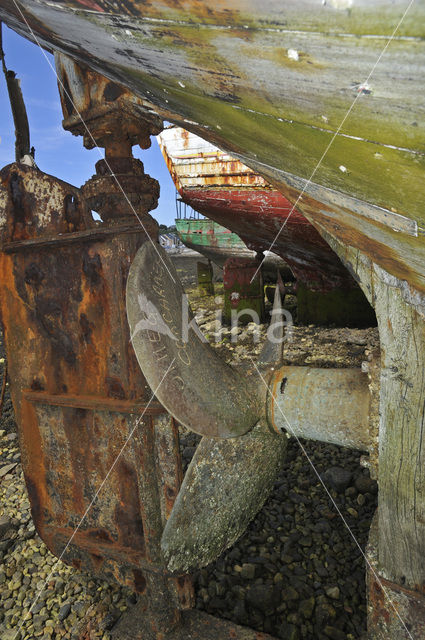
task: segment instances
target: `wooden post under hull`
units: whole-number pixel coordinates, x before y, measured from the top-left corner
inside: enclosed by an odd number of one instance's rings
[[[381,344],[381,354],[379,444],[379,468],[378,475],[379,491],[377,521],[377,532],[373,534],[376,560],[374,580],[385,582],[387,595],[378,610],[370,600],[368,624],[370,640],[414,638],[424,637],[413,634],[408,628],[425,622],[424,607],[419,605],[425,592],[425,456],[424,437],[425,409],[425,301],[422,295],[405,282],[394,277],[375,264],[360,251],[343,245],[324,232],[325,237],[347,265],[358,276],[360,283],[376,312]],[[404,613],[410,618],[403,621],[405,625],[386,626],[385,620],[394,618],[394,609],[387,585],[394,592],[399,591],[409,595],[410,604]]]

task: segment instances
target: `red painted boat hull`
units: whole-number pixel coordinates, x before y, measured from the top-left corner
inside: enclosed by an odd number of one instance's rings
[[[180,189],[181,198],[194,209],[230,229],[241,237],[248,247],[256,251],[270,250],[282,257],[290,267],[297,279],[313,290],[325,292],[338,288],[350,289],[357,285],[337,256],[314,228],[291,204],[281,193],[274,189],[230,188],[199,188],[193,187]]]

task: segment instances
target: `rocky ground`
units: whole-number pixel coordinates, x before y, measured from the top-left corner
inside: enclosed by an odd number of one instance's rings
[[[304,453],[296,441],[290,439],[287,459],[270,498],[241,539],[214,564],[198,572],[195,578],[197,607],[215,615],[270,633],[285,640],[358,640],[365,631],[365,603],[364,558],[314,471],[320,474],[359,544],[364,548],[371,519],[376,506],[376,485],[359,462],[360,454],[329,445],[303,442]],[[110,632],[121,613],[136,600],[128,589],[110,585],[56,561],[36,534],[32,524],[23,480],[12,406],[7,392],[0,425],[0,634],[1,640],[60,639],[79,639],[84,628],[84,639],[110,638]],[[377,330],[333,329],[294,326],[291,340],[285,344],[284,362],[322,366],[360,366],[366,350],[375,348],[378,340]],[[215,330],[215,299],[199,298],[192,289],[190,298],[204,332],[218,351],[229,361],[243,361],[258,354],[267,329],[266,324],[260,327],[258,343],[254,339],[252,325],[232,332],[230,328]],[[181,435],[184,466],[189,463],[198,441],[197,435],[186,433]],[[4,354],[0,352],[0,382],[3,374]],[[287,298],[288,308],[294,309],[295,299]],[[37,596],[38,601],[30,614],[29,609]]]
[[[360,465],[360,453],[325,444],[301,441],[304,452],[296,440],[290,439],[286,461],[270,498],[242,538],[215,563],[199,572],[196,577],[198,607],[208,612],[274,635],[285,640],[350,640],[360,638],[366,631],[365,561],[353,537],[365,549],[370,522],[376,508],[377,485],[369,476],[369,471]],[[362,360],[379,345],[377,328],[359,330],[310,327],[293,326],[284,347],[284,363],[325,367],[360,367]],[[252,324],[233,330],[229,327],[217,329],[215,322],[215,308],[219,302],[199,297],[196,290],[191,290],[189,296],[201,327],[213,344],[229,362],[249,360],[257,356],[265,339],[267,324],[260,326],[258,343],[253,338],[258,328]],[[185,435],[184,462],[189,461],[197,442],[197,435]],[[323,487],[318,472],[350,528],[346,528],[335,506]],[[294,312],[295,300],[291,295],[285,305]],[[221,294],[220,285],[216,285],[216,293]]]

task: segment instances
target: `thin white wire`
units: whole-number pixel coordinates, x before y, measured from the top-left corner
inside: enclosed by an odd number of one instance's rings
[[[174,358],[162,378],[135,424],[112,464],[99,487],[96,491],[91,501],[62,551],[45,580],[42,587],[39,590],[29,610],[23,619],[15,634],[14,639],[15,640],[22,629],[25,623],[39,599],[41,594],[44,589],[46,584],[49,582],[55,571],[57,566],[62,559],[65,553],[81,526],[107,481],[127,445],[141,421],[160,387],[174,364],[175,358]]]
[[[96,493],[48,576],[16,633],[16,638],[28,616],[37,602],[44,587],[50,579],[54,571],[76,534],[107,480],[115,465],[125,448],[155,395],[172,366],[173,360],[148,403],[143,413],[139,418]],[[277,405],[292,435],[296,440],[335,508],[380,586],[410,638],[414,640],[375,571],[371,565],[351,529],[299,439],[294,433],[281,407]],[[354,99],[343,119],[331,139],[309,178],[303,188],[268,250],[272,249],[282,231],[286,225],[300,199],[309,185],[360,96],[360,91]],[[38,39],[15,0],[12,1],[19,12],[27,27],[55,75],[64,92],[70,100],[85,129],[96,147],[95,139],[74,103],[40,44]],[[363,84],[367,84],[415,0],[411,0],[399,22],[384,47]],[[139,222],[174,282],[173,277],[154,243],[148,234],[142,222],[116,176],[112,171],[106,158],[105,163],[115,180]],[[256,364],[251,358],[254,365],[264,385],[268,387]],[[263,258],[252,279],[254,279],[264,260]]]
[[[374,569],[345,518],[324,482],[322,478],[299,438],[294,432],[287,418],[279,404],[276,401],[275,395],[271,393],[274,404],[278,409],[284,419],[290,433],[296,440],[302,451],[305,456],[336,510],[363,557],[370,570],[373,574],[375,578],[396,614],[408,635],[411,640],[415,640],[411,634],[390,597],[385,589],[379,576]],[[271,391],[254,360],[250,357],[251,360],[264,385],[269,392]]]
[[[16,0],[13,0],[14,5],[19,12],[34,40],[36,44],[41,50],[43,55],[54,74],[58,83],[70,101],[81,122],[94,145],[98,149],[100,157],[104,160],[107,167],[118,186],[131,209],[149,240],[152,244],[159,258],[165,267],[174,283],[175,280],[167,265],[163,259],[155,243],[147,232],[143,223],[120,183],[116,175],[113,171],[105,154],[105,158],[97,145],[95,139],[74,102],[72,97],[66,89],[63,83],[59,77],[54,66],[51,63],[39,41],[35,33],[29,24],[25,16],[22,12]]]
[[[361,95],[361,91],[359,91],[353,101],[327,146],[297,198],[281,227],[277,233],[268,250],[271,251],[276,242],[291,216],[301,198],[308,187],[328,152],[334,141]],[[410,2],[379,55],[367,77],[362,86],[366,86],[383,56],[401,25],[415,0],[410,0]],[[264,257],[251,279],[251,283],[254,280],[266,257]]]

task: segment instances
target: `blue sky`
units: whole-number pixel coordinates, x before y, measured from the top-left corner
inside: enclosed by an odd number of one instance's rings
[[[61,124],[62,114],[55,75],[45,56],[46,55],[54,68],[53,57],[3,25],[3,46],[5,53],[7,68],[15,71],[20,79],[29,119],[31,142],[36,151],[35,157],[38,167],[43,171],[66,181],[76,186],[81,186],[95,171],[94,164],[104,154],[102,149],[85,150],[81,138],[64,131]],[[169,225],[174,223],[175,213],[175,188],[156,141],[153,137],[151,148],[142,152],[139,147],[133,147],[133,154],[143,161],[146,173],[157,179],[161,187],[161,195],[158,208],[151,212],[158,222]],[[0,167],[13,162],[15,157],[14,146],[14,126],[4,76],[0,73]]]

